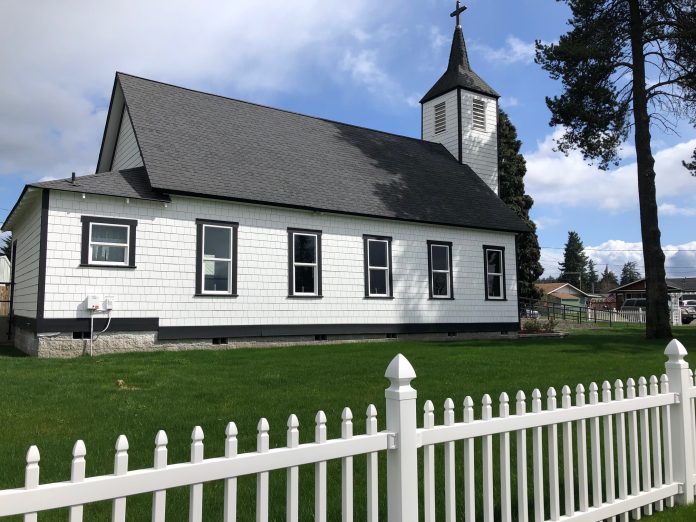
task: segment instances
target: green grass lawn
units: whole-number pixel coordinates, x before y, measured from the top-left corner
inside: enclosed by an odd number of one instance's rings
[[[72,447],[77,438],[86,441],[88,475],[112,473],[114,444],[119,433],[127,434],[130,445],[130,469],[151,467],[155,433],[163,428],[169,436],[169,463],[189,460],[191,429],[197,424],[204,428],[206,457],[222,456],[226,422],[234,419],[239,429],[240,452],[255,451],[256,424],[262,415],[270,421],[272,447],[285,446],[287,417],[293,412],[299,417],[301,443],[313,440],[315,411],[322,409],[327,413],[329,437],[340,437],[340,415],[344,406],[352,407],[356,434],[364,433],[364,411],[373,402],[380,413],[379,428],[384,430],[384,372],[390,360],[400,351],[410,360],[418,375],[413,385],[417,390],[419,411],[428,398],[436,404],[436,423],[442,423],[442,405],[447,396],[455,399],[457,421],[461,420],[461,401],[470,394],[478,405],[484,392],[492,395],[497,415],[497,395],[506,390],[512,398],[519,388],[530,396],[532,388],[569,385],[663,373],[665,342],[647,342],[640,328],[619,328],[576,332],[564,339],[533,339],[514,341],[400,342],[310,346],[302,347],[119,355],[67,360],[47,360],[18,357],[8,350],[0,354],[0,380],[3,389],[0,404],[0,489],[23,486],[25,450],[33,443],[41,450],[41,483],[68,479]],[[284,472],[271,474],[271,520],[284,520],[285,492]],[[309,465],[301,470],[301,519],[311,519],[313,510],[313,470]],[[222,483],[205,485],[205,520],[222,519]],[[240,521],[254,518],[254,478],[240,479],[239,503]],[[172,490],[168,495],[168,520],[187,520],[188,507],[187,490]],[[340,520],[339,463],[331,463],[329,488],[330,520]],[[128,499],[128,520],[150,520],[150,495]],[[364,519],[364,458],[356,458],[356,520]],[[696,350],[696,327],[675,328],[675,334],[688,349]],[[85,520],[108,520],[109,505],[87,506]],[[696,511],[683,510],[684,518],[676,510],[673,518],[663,516],[657,520],[693,520]],[[65,520],[65,511],[47,514],[41,520]],[[126,383],[122,389],[115,384],[120,379]],[[384,501],[380,511],[386,516]],[[384,471],[384,457],[379,464]]]

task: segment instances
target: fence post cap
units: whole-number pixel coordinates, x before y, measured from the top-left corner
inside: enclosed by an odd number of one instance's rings
[[[116,451],[127,451],[129,448],[129,444],[126,436],[124,435],[120,435],[117,439],[115,446]]]
[[[681,362],[688,353],[685,347],[680,341],[676,339],[672,339],[668,344],[665,350],[664,354],[668,357],[670,362]]]
[[[294,414],[291,414],[288,419],[287,423],[287,427],[291,429],[298,428],[299,426],[299,421],[298,417]]]
[[[229,422],[226,427],[225,433],[227,437],[233,437],[238,435],[238,429],[235,422]]]
[[[204,433],[201,427],[202,426],[195,426],[193,430],[192,431],[191,437],[192,441],[200,441],[204,440]]]
[[[84,443],[83,440],[77,440],[73,447],[72,453],[73,457],[79,458],[81,457],[85,457],[86,455],[86,448]]]
[[[315,422],[318,424],[324,424],[327,422],[327,418],[324,411],[320,410],[321,411],[318,411],[315,417]]]
[[[27,464],[31,464],[38,463],[40,460],[40,453],[38,448],[36,445],[32,445],[28,450],[26,456],[26,460]]]
[[[168,438],[166,432],[163,430],[159,430],[156,435],[155,440],[155,445],[158,446],[164,446],[168,444]]]
[[[400,384],[407,384],[417,376],[414,369],[410,363],[402,354],[397,354],[392,360],[388,366],[384,376],[393,382],[396,381]]]

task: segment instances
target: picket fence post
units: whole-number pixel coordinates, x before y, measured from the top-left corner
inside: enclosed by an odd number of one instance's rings
[[[394,435],[393,446],[387,452],[387,502],[389,522],[418,522],[418,484],[416,426],[416,404],[417,392],[409,384],[416,376],[414,369],[405,357],[399,353],[390,363],[385,373],[385,377],[390,380],[390,386],[385,390],[386,406],[386,430]]]
[[[683,484],[683,490],[676,498],[678,504],[688,504],[694,501],[694,470],[693,424],[692,419],[693,413],[690,393],[693,386],[688,364],[683,358],[688,354],[685,348],[678,340],[674,339],[667,345],[664,353],[669,358],[665,365],[670,391],[678,394],[679,402],[673,405],[670,416],[671,422],[673,469],[673,476],[674,480]]]

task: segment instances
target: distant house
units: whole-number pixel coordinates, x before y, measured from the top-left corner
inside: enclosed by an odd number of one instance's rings
[[[589,306],[591,299],[597,296],[584,292],[569,283],[558,282],[556,283],[540,283],[535,286],[544,294],[542,300],[550,302],[572,306],[579,306],[584,307]]]
[[[674,301],[682,300],[686,298],[691,298],[696,299],[696,277],[688,278],[667,278],[666,281],[668,288],[668,292]],[[616,295],[617,303],[617,309],[620,309],[625,300],[630,299],[646,299],[646,293],[645,278],[637,281],[618,287],[610,291],[610,294]]]
[[[10,281],[11,275],[11,265],[9,259],[5,256],[0,256],[0,284]]]

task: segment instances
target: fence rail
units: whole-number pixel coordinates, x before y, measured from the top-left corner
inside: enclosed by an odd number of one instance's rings
[[[82,440],[74,443],[70,482],[39,484],[40,454],[36,445],[27,451],[24,488],[0,491],[0,516],[23,514],[25,521],[36,521],[39,512],[68,506],[70,522],[83,521],[83,504],[111,500],[113,522],[125,522],[128,496],[152,493],[152,521],[164,522],[168,489],[189,486],[189,522],[202,521],[204,483],[224,480],[224,521],[237,521],[237,478],[250,475],[256,477],[256,521],[265,522],[269,519],[269,471],[286,470],[286,520],[299,520],[299,466],[314,466],[314,520],[327,521],[327,461],[339,459],[342,521],[378,520],[378,455],[386,453],[387,503],[389,522],[414,522],[419,520],[419,497],[423,499],[422,511],[425,522],[434,522],[437,511],[444,511],[446,521],[502,520],[539,521],[596,521],[618,516],[623,520],[693,501],[696,469],[696,419],[693,414],[696,388],[683,345],[674,339],[666,348],[666,374],[608,383],[561,387],[560,400],[555,388],[532,391],[530,404],[524,391],[517,392],[512,401],[506,392],[498,397],[495,417],[492,397],[483,395],[477,421],[473,398],[466,396],[461,407],[461,421],[455,421],[455,403],[448,398],[442,408],[443,424],[435,425],[435,406],[426,400],[422,413],[422,427],[418,428],[417,393],[410,384],[417,374],[401,354],[390,363],[385,375],[391,382],[385,393],[386,431],[377,431],[377,409],[371,404],[365,413],[365,434],[354,435],[352,410],[343,409],[340,438],[327,440],[326,415],[320,411],[315,417],[315,442],[299,444],[299,422],[294,414],[287,421],[287,447],[269,449],[269,425],[265,418],[258,421],[257,452],[237,454],[237,426],[230,421],[225,432],[225,457],[204,459],[204,434],[200,426],[192,430],[190,462],[167,465],[167,434],[162,430],[156,435],[153,468],[128,471],[128,441],[123,434],[116,441],[113,474],[86,478],[86,449]],[[366,514],[354,514],[353,458],[366,458]],[[436,449],[445,454],[437,471]],[[463,489],[457,487],[457,473],[462,473]],[[436,471],[442,474],[444,481],[436,481]],[[441,484],[444,496],[435,492]],[[419,471],[419,450],[423,457]]]
[[[521,318],[528,318],[543,317],[555,320],[571,321],[579,323],[595,323],[602,322],[611,324],[618,323],[646,324],[646,311],[641,309],[621,311],[613,310],[598,310],[585,306],[570,305],[548,301],[543,301],[520,298],[520,314]]]

